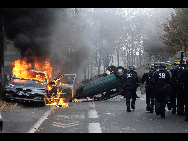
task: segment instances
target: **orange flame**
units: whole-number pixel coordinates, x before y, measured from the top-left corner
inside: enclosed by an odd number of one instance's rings
[[[60,96],[63,90],[60,90],[59,85],[58,87],[58,83],[61,78],[57,79],[55,81],[55,78],[52,82],[54,83],[47,85],[47,88],[50,92],[51,90],[54,86],[57,86],[57,95],[54,94],[54,92],[49,100],[50,101],[49,104],[46,105],[55,105],[57,107],[63,106],[64,107],[68,107],[69,105],[69,103],[64,102],[64,99],[66,98],[60,98]]]
[[[49,81],[50,80],[52,76],[51,77],[52,67],[50,65],[49,61],[45,60],[47,61],[41,62],[36,58],[35,59],[34,65],[32,67],[32,64],[27,62],[25,56],[23,59],[19,59],[12,62],[11,65],[13,68],[12,73],[14,77],[22,79],[29,79],[43,81],[45,80],[45,76],[47,77],[47,81]],[[29,72],[31,71],[28,71],[32,69],[39,70],[44,72],[44,75],[43,73]]]
[[[52,77],[52,68],[48,60],[42,62],[35,58],[35,62],[32,64],[27,62],[26,59],[27,59],[25,56],[24,58],[16,60],[11,63],[11,65],[13,68],[12,73],[14,77],[22,79],[29,79],[41,81],[45,81],[45,78],[47,78],[47,82],[51,81]],[[68,107],[69,105],[69,103],[65,103],[64,100],[64,98],[60,98],[60,94],[63,92],[59,90],[58,84],[58,80],[59,82],[60,78],[56,80],[53,80],[54,84],[48,84],[46,87],[46,89],[50,92],[53,87],[57,86],[57,95],[56,95],[53,93],[49,99],[48,97],[49,104],[46,105],[52,105]],[[40,73],[28,71],[31,70],[37,70],[42,71],[45,73]]]

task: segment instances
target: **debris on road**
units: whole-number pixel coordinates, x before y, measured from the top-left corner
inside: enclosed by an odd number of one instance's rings
[[[4,109],[13,108],[22,108],[25,106],[19,103],[15,103],[11,102],[3,101],[0,100],[0,109]]]
[[[74,102],[85,102],[94,101],[94,99],[90,99],[89,97],[85,98],[81,98],[79,99],[75,98],[71,101]]]

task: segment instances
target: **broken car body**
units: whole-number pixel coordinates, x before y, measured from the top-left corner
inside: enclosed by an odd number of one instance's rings
[[[32,79],[26,79],[14,78],[14,77],[9,81],[5,87],[4,92],[5,101],[6,100],[13,100],[21,102],[37,102],[44,106],[47,104],[45,103],[50,103],[54,102],[55,99],[62,98],[68,98],[72,97],[72,92],[74,83],[76,76],[76,74],[64,74],[59,77],[55,79],[48,83],[46,78],[42,81],[40,81]],[[62,78],[69,75],[72,76],[74,76],[74,78],[71,83],[67,84],[58,83]],[[32,72],[36,73],[36,75],[40,73],[41,74],[42,73],[46,74],[42,71],[34,70],[30,70],[30,72]]]

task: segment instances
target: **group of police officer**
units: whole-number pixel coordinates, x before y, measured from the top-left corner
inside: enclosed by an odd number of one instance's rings
[[[186,116],[185,121],[188,121],[188,69],[186,60],[185,56],[179,60],[175,60],[173,65],[170,61],[165,62],[167,63],[161,62],[154,62],[156,63],[150,65],[149,70],[150,71],[146,71],[143,75],[142,78],[139,79],[134,65],[129,66],[129,68],[122,78],[121,80],[123,84],[125,89],[126,99],[127,112],[131,112],[131,108],[135,109],[136,94],[136,90],[140,83],[144,84],[142,83],[146,82],[145,88],[146,94],[146,110],[151,112],[152,114],[155,109],[156,116],[160,114],[162,118],[165,118],[165,108],[167,104],[168,110],[172,110],[172,114],[176,113],[181,116],[184,115]],[[131,98],[133,100],[130,102]]]

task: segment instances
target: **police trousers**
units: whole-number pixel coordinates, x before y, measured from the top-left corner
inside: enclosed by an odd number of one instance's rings
[[[180,85],[179,87],[178,85],[177,98],[177,109],[181,111],[182,113],[184,110],[184,100],[185,96],[184,98],[184,92],[185,92],[182,85]]]
[[[188,116],[188,87],[185,87],[184,99],[185,107],[185,116]],[[188,84],[185,85],[188,86]]]
[[[149,86],[146,86],[146,103],[147,105],[151,105],[153,108],[154,104],[154,96],[153,87]]]
[[[126,88],[125,92],[126,94],[126,106],[130,106],[130,98],[131,100],[132,98],[132,102],[131,103],[134,104],[135,104],[136,98],[136,86],[132,85],[127,85]]]
[[[157,87],[155,93],[156,107],[159,108],[160,106],[161,111],[159,112],[164,113],[165,113],[166,100],[168,93],[168,88],[164,87]]]

